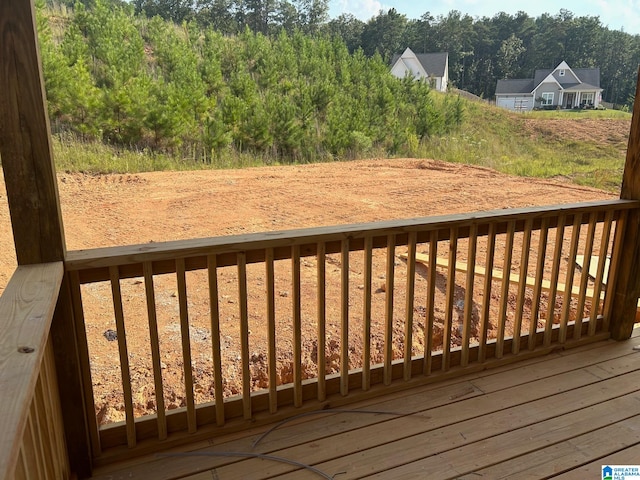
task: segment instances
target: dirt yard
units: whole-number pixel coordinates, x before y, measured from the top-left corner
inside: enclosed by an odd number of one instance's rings
[[[317,226],[355,223],[527,206],[615,198],[615,194],[557,181],[510,177],[488,169],[426,160],[394,159],[216,171],[178,172],[91,176],[80,174],[59,174],[59,187],[69,250]],[[116,343],[107,340],[103,334],[115,323],[108,313],[95,314],[88,331],[93,367],[97,406],[102,422],[123,419]],[[192,335],[200,335],[209,352],[193,360],[198,379],[196,387],[205,401],[211,393],[210,373],[198,369],[210,359],[210,344],[205,319],[200,327],[196,318],[207,318],[207,306],[194,302],[188,306],[195,323]],[[15,265],[8,212],[2,183],[0,209],[0,293],[8,280]],[[168,348],[163,359],[167,403],[171,409],[182,405],[179,348]],[[137,414],[153,411],[152,377],[146,368],[147,360],[140,360],[139,366],[132,362]],[[148,358],[148,330],[129,328],[127,339],[132,357]],[[159,319],[166,342],[180,337],[174,321]],[[130,295],[131,305],[143,296],[143,285],[132,284],[122,290],[124,295]],[[260,323],[256,319],[252,328],[252,342],[260,343]],[[232,363],[238,352],[230,342],[224,357]],[[225,384],[226,394],[237,394],[237,386],[232,380]],[[223,303],[234,304],[233,297],[221,290]],[[287,292],[277,290],[278,301],[286,301]],[[108,297],[108,291],[99,294],[88,290],[87,296]],[[263,353],[256,353],[252,361],[264,363]],[[175,305],[175,298],[166,298],[167,305]],[[281,370],[280,377],[284,382],[288,375]],[[238,323],[231,314],[228,321]]]

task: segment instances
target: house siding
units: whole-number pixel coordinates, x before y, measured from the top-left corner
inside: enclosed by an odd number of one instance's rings
[[[543,104],[539,99],[543,97],[543,93],[553,93],[553,100],[551,105],[555,106],[559,105],[560,97],[561,92],[557,84],[553,83],[543,83],[536,89],[534,94],[535,102],[536,106],[540,106]]]
[[[427,80],[432,85],[434,89],[443,92],[447,91],[448,83],[448,53],[426,54],[415,55],[408,47],[403,54],[395,56],[392,61],[391,74],[398,78],[404,78],[410,73],[416,80]]]
[[[599,108],[602,90],[600,86],[600,72],[598,68],[578,69],[574,71],[564,60],[554,69],[540,69],[536,70],[532,79],[499,79],[496,86],[496,104],[505,108],[514,109],[515,105],[512,99],[516,96],[525,97],[531,95],[533,99],[532,108],[547,108],[551,107],[566,108]]]

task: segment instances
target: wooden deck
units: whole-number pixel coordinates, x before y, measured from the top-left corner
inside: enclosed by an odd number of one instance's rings
[[[570,479],[600,478],[601,464],[640,464],[640,352],[633,347],[640,344],[640,329],[636,328],[631,339],[623,342],[605,341],[567,350],[438,383],[396,393],[350,406],[347,410],[327,410],[276,425],[272,430],[261,428],[132,461],[127,465],[103,467],[92,478],[106,480],[147,478],[203,480],[258,479],[296,479],[335,478],[339,480],[367,478],[393,479],[408,478],[557,478]],[[278,458],[239,458],[250,455],[265,455]],[[296,462],[318,470],[314,471],[285,462]]]

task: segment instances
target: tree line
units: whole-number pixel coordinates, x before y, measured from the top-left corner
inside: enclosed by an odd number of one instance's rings
[[[342,38],[309,34],[297,29],[266,35],[246,28],[236,35],[224,35],[216,29],[185,21],[179,25],[156,16],[137,15],[132,5],[106,0],[92,0],[91,4],[76,3],[73,9],[43,8],[38,18],[44,77],[53,132],[135,148],[162,151],[209,162],[229,153],[246,153],[272,161],[286,162],[361,156],[376,152],[386,155],[409,154],[427,137],[448,133],[462,122],[463,111],[461,99],[432,92],[428,83],[392,78],[387,64],[378,53],[368,57],[361,49],[350,53]]]
[[[616,104],[631,105],[635,88],[635,79],[640,58],[640,36],[610,29],[596,16],[577,16],[563,8],[556,14],[546,13],[534,18],[522,11],[512,15],[503,12],[490,17],[474,17],[454,10],[445,15],[433,16],[428,10],[419,19],[411,19],[393,9],[382,11],[365,22],[347,13],[334,19],[328,19],[328,0],[131,0],[136,13],[152,17],[156,15],[179,24],[185,21],[195,22],[202,27],[210,27],[224,35],[241,34],[245,28],[267,35],[276,35],[283,29],[290,34],[296,29],[309,34],[325,34],[342,38],[351,53],[361,49],[367,57],[379,52],[385,62],[409,46],[415,53],[448,52],[450,57],[450,77],[455,86],[486,98],[493,98],[497,79],[505,78],[532,78],[535,69],[556,67],[563,60],[575,68],[600,67],[604,100]],[[96,0],[79,0],[91,6]],[[58,0],[71,5],[77,0]],[[111,0],[122,5],[123,0]]]
[[[110,143],[176,152],[207,160],[228,151],[296,161],[380,152],[387,155],[410,154],[421,140],[455,128],[462,116],[461,101],[429,91],[429,85],[395,80],[388,74],[390,57],[410,46],[416,53],[448,51],[451,84],[485,98],[492,98],[498,78],[532,78],[535,68],[553,68],[564,59],[573,68],[600,67],[604,101],[631,106],[640,54],[640,36],[607,29],[596,16],[577,17],[567,10],[534,18],[523,12],[477,18],[455,11],[435,18],[427,12],[418,19],[409,19],[395,10],[381,11],[365,23],[350,15],[327,19],[327,0],[131,0],[40,0],[40,27],[45,79],[54,131],[70,131],[86,139],[100,139]]]

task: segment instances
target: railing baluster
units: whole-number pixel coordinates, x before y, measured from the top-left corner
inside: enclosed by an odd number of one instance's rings
[[[277,409],[277,379],[276,370],[277,366],[276,353],[276,329],[275,306],[275,281],[274,252],[272,248],[268,248],[265,253],[266,285],[267,318],[268,328],[268,367],[269,389],[269,410],[271,414],[276,413]]]
[[[483,299],[479,337],[479,344],[478,361],[482,363],[486,360],[486,350],[488,331],[490,324],[490,312],[491,296],[493,280],[493,274],[496,240],[496,224],[492,222],[489,226],[489,229],[487,238],[486,259],[485,269],[486,273],[484,281]]]
[[[392,378],[393,342],[393,320],[394,298],[395,256],[395,235],[392,234],[387,237],[387,252],[386,267],[385,290],[386,294],[385,301],[385,333],[384,356],[384,385],[390,385]]]
[[[515,221],[510,221],[507,226],[507,230],[505,242],[504,260],[503,267],[503,276],[501,290],[500,304],[498,318],[496,346],[495,357],[499,359],[502,358],[504,350],[504,342],[507,313],[509,294],[510,279],[513,250],[515,227]]]
[[[70,282],[70,287],[73,306],[73,313],[75,322],[76,336],[78,347],[79,361],[83,383],[83,391],[87,412],[96,412],[91,371],[91,365],[89,353],[83,303],[78,271],[73,271],[68,273]],[[88,422],[92,453],[96,457],[102,453],[101,441],[99,431],[99,426],[97,422],[97,416],[89,414]]]
[[[376,390],[390,384],[401,371],[404,381],[414,382],[412,352],[419,339],[413,335],[420,284],[416,285],[416,270],[425,275],[426,284],[423,374],[432,375],[434,361],[437,369],[446,372],[459,365],[463,368],[476,361],[485,362],[495,347],[486,339],[496,331],[495,358],[505,356],[505,336],[515,334],[509,352],[538,349],[538,328],[543,292],[550,291],[543,343],[549,347],[555,334],[554,315],[558,291],[564,292],[559,340],[565,342],[576,303],[571,297],[579,290],[578,307],[584,309],[586,300],[591,300],[588,335],[596,335],[601,310],[606,318],[614,299],[606,295],[602,311],[600,305],[612,227],[616,221],[616,240],[621,233],[627,209],[639,207],[628,202],[614,205],[607,203],[595,208],[585,205],[538,210],[532,216],[523,211],[495,215],[457,216],[432,222],[368,227],[280,238],[249,237],[192,250],[138,252],[135,261],[118,251],[121,261],[97,258],[81,259],[68,271],[80,343],[79,354],[87,359],[82,373],[88,409],[92,411],[93,393],[87,343],[87,329],[83,321],[81,284],[110,280],[118,334],[126,423],[90,430],[92,447],[97,458],[106,450],[126,444],[158,443],[166,438],[170,447],[208,421],[223,426],[232,418],[264,418],[265,411],[287,416],[277,396],[296,407],[313,408],[304,400],[313,384],[303,385],[303,344],[302,315],[317,313],[317,401],[333,401],[328,392],[361,398],[377,382]],[[132,328],[123,308],[122,279],[144,277],[151,355],[158,411],[157,417],[135,419],[125,327]],[[157,289],[161,274],[176,273],[177,278],[186,404],[185,411],[167,413],[161,364],[161,347]],[[208,274],[211,323],[215,404],[195,406],[194,377],[190,333],[186,271],[206,269]],[[266,269],[265,294],[267,347],[268,389],[252,392],[249,326],[253,326],[249,314],[249,281],[261,282],[262,278],[248,279],[248,263],[263,263]],[[276,261],[291,259],[293,380],[286,386],[277,387],[277,366]],[[362,391],[349,393],[350,368],[350,254],[363,251],[363,325],[357,336],[362,335]],[[224,402],[221,318],[227,308],[238,308],[240,336],[231,340],[241,351],[236,367],[241,375],[241,393]],[[340,289],[339,376],[327,376],[327,292],[334,292]],[[317,257],[317,306],[304,304],[302,256]],[[374,295],[374,248],[387,247],[385,297]],[[227,270],[221,267],[238,267],[230,276],[238,281],[238,307],[218,305],[222,293],[227,293]],[[407,245],[407,283],[395,289],[396,246]],[[341,254],[340,284],[327,285],[326,254]],[[587,271],[600,229],[598,263],[593,293],[585,287],[591,285]],[[585,266],[579,287],[573,288],[575,256],[585,243]],[[434,345],[435,316],[440,320],[444,312],[442,353],[432,354],[441,344]],[[517,230],[522,250],[517,274],[511,274]],[[567,218],[573,223],[569,254],[563,253]],[[613,248],[609,282],[615,281],[615,270],[620,260],[619,249]],[[531,322],[523,327],[526,297],[532,291]],[[447,257],[438,258],[438,241],[447,241],[449,250]],[[500,246],[505,245],[502,272],[494,266]],[[558,285],[567,255],[569,260],[566,286]],[[553,258],[550,252],[550,224],[557,230]],[[373,352],[372,335],[382,337],[382,350]],[[33,415],[32,422],[43,422],[46,405]],[[428,243],[427,256],[417,252],[418,241]],[[403,333],[399,329],[395,310],[404,314]],[[483,300],[476,319],[474,299],[482,294]],[[477,321],[479,346],[470,345]],[[384,314],[384,326],[372,322],[373,315]],[[404,305],[394,305],[397,295],[406,293]],[[580,236],[589,214],[587,241]],[[486,260],[477,265],[479,252],[484,252],[486,235]],[[581,320],[577,319],[572,337],[580,335]],[[465,251],[466,260],[457,262],[458,247]],[[523,328],[528,330],[528,347],[522,345]],[[404,342],[404,352],[395,351],[394,342]],[[536,241],[535,275],[531,252]],[[42,443],[49,443],[45,437],[51,429],[42,431]],[[378,354],[383,365],[371,365]],[[550,277],[547,282],[545,268],[549,267]],[[465,288],[463,304],[459,294]],[[481,275],[484,291],[479,292]],[[404,353],[402,361],[393,357]],[[527,278],[528,269],[535,278]],[[604,218],[603,227],[597,221]]]
[[[23,438],[23,449],[24,449],[29,467],[29,474],[26,479],[39,479],[43,478],[42,461],[40,458],[38,444],[37,431],[34,427],[33,422],[33,402],[30,407],[29,415],[27,415],[25,429],[25,434]]]
[[[317,338],[317,355],[318,377],[318,389],[317,396],[319,401],[324,401],[326,398],[326,247],[325,243],[321,242],[317,244]]]
[[[592,306],[588,331],[588,335],[591,336],[595,335],[596,331],[598,314],[600,307],[601,295],[603,287],[604,272],[607,258],[608,248],[614,211],[610,211],[606,214],[601,235],[601,240],[599,250],[599,256],[593,294],[591,301]]]
[[[50,457],[45,450],[49,445],[43,441],[44,425],[39,412],[40,404],[39,406],[38,392],[37,387],[34,391],[33,398],[31,399],[31,403],[29,419],[33,425],[35,449],[38,456],[38,463],[41,468],[41,478],[49,478],[49,473],[45,471],[51,468]]]
[[[453,322],[453,311],[455,300],[455,284],[457,253],[458,234],[457,227],[450,228],[449,248],[447,280],[446,287],[445,314],[443,342],[442,367],[442,371],[448,371],[450,367],[450,355],[452,334]]]
[[[567,273],[565,285],[565,290],[563,300],[563,305],[559,333],[559,343],[565,343],[566,339],[572,293],[575,268],[575,264],[577,253],[581,227],[582,215],[578,213],[575,215],[572,229],[571,246],[568,260]]]
[[[364,270],[363,274],[364,288],[363,311],[363,358],[362,387],[364,391],[369,390],[371,379],[370,370],[371,372],[371,329],[372,307],[372,251],[373,237],[367,236],[364,241]]]
[[[593,249],[597,219],[597,213],[593,212],[590,216],[584,254],[584,258],[580,281],[577,311],[574,329],[574,339],[577,340],[581,338],[582,334],[582,326],[586,299],[590,265]],[[597,309],[597,304],[591,307]]]
[[[156,403],[158,434],[158,439],[163,440],[167,438],[167,428],[162,375],[156,307],[153,274],[152,262],[145,262],[143,265],[143,272],[144,278],[148,320],[149,325],[150,343],[153,371]]]
[[[302,407],[302,326],[301,313],[300,270],[300,246],[294,245],[291,252],[292,268],[292,292],[293,336],[293,352],[294,362],[293,366],[294,384],[294,406],[298,407]]]
[[[114,266],[109,269],[110,275],[114,312],[116,323],[117,339],[120,362],[121,376],[122,380],[125,411],[127,442],[130,449],[136,446],[136,435],[134,417],[132,391],[126,337],[122,300],[118,267]]]
[[[536,270],[535,271],[535,281],[533,291],[531,313],[530,318],[528,347],[530,351],[535,349],[537,338],[537,334],[538,318],[540,310],[540,304],[542,289],[546,256],[549,225],[549,218],[547,217],[542,219],[538,245]]]
[[[528,274],[528,266],[529,262],[532,228],[532,219],[528,218],[525,222],[525,228],[523,234],[523,240],[521,249],[520,280],[518,286],[514,323],[512,349],[512,354],[518,354],[520,350],[520,346],[523,315],[526,287],[526,281]]]
[[[207,265],[209,289],[210,316],[212,343],[212,355],[213,365],[214,387],[215,410],[216,424],[219,426],[223,426],[225,422],[225,414],[223,393],[222,370],[221,340],[220,333],[220,316],[218,290],[217,261],[216,255],[207,255]]]
[[[432,372],[432,366],[433,360],[432,356],[433,344],[433,329],[435,318],[435,300],[436,278],[436,270],[438,239],[438,231],[434,230],[430,232],[427,288],[426,313],[424,339],[425,348],[424,357],[424,363],[423,370],[425,375],[430,375]]]
[[[413,335],[414,306],[415,290],[416,247],[417,241],[417,232],[413,231],[408,233],[407,277],[406,298],[406,313],[404,339],[404,380],[408,382],[411,378]]]
[[[605,291],[605,296],[603,310],[604,321],[603,322],[603,331],[609,331],[612,313],[616,300],[615,291],[615,287],[623,251],[623,242],[628,219],[628,211],[624,210],[620,212],[616,225],[614,236],[612,256],[607,278],[607,287]]]
[[[44,388],[44,380],[43,376],[44,364],[48,361],[44,358],[36,384],[33,401],[36,407],[38,430],[42,447],[42,452],[45,458],[44,461],[48,468],[47,478],[61,478],[61,473],[57,455],[55,451],[56,445],[54,438],[55,433],[51,427],[50,419],[48,417],[51,413],[51,409],[49,405],[51,399]]]
[[[467,259],[468,268],[465,289],[462,332],[461,366],[467,366],[469,362],[469,345],[473,306],[473,300],[477,244],[477,233],[478,229],[477,224],[471,224],[468,242],[468,250]]]
[[[554,252],[552,263],[552,268],[550,280],[550,288],[548,296],[548,303],[547,316],[545,324],[545,328],[543,345],[547,347],[551,345],[553,326],[555,314],[555,309],[561,258],[562,254],[566,216],[560,215],[557,222]]]
[[[349,239],[343,239],[341,245],[341,344],[340,367],[340,390],[342,396],[347,396],[349,387],[349,255],[350,251],[349,244]]]
[[[237,255],[237,263],[238,275],[240,327],[241,356],[242,388],[243,416],[245,420],[250,420],[252,416],[251,391],[251,378],[249,366],[249,339],[248,308],[247,301],[248,297],[247,286],[246,257],[246,252],[239,252]]]
[[[195,433],[197,429],[192,365],[189,321],[186,282],[186,278],[185,261],[183,257],[176,260],[176,270],[180,323],[182,352],[186,407],[187,411],[187,428],[189,433]]]
[[[53,412],[61,412],[59,388],[55,372],[55,361],[50,337],[48,346],[45,351],[45,361],[43,362],[42,377],[44,385],[44,390],[47,394],[47,401],[45,402],[47,419],[49,426],[51,436],[55,438],[53,444],[56,461],[56,474],[55,478],[69,478],[67,454],[66,446],[64,440],[64,427],[62,423],[62,416],[58,413]],[[94,415],[94,420],[89,422],[92,426],[96,424]]]

